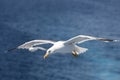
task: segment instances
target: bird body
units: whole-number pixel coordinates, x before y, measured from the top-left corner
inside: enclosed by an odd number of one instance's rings
[[[44,54],[44,59],[48,57],[48,55],[55,53],[71,53],[74,55],[72,56],[77,56],[82,53],[86,52],[88,49],[86,48],[80,47],[76,44],[80,44],[87,41],[93,40],[97,40],[105,42],[118,42],[118,40],[114,40],[103,38],[99,38],[91,36],[83,35],[79,35],[77,36],[76,36],[65,41],[59,41],[55,42],[57,41],[45,40],[34,40],[26,42],[25,43],[21,45],[16,48],[8,50],[9,51],[16,49],[27,49],[32,52],[36,51],[37,50],[45,50],[46,52],[45,56]],[[42,45],[43,44],[53,44],[53,46],[48,49],[46,49],[42,47],[39,46],[38,48],[38,45]]]

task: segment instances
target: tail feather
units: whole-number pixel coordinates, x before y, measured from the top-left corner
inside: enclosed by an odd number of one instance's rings
[[[89,49],[81,47],[80,47],[76,45],[75,47],[75,51],[79,52],[78,53],[78,55],[87,51]]]

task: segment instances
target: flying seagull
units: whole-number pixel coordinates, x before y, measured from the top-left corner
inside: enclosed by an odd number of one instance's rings
[[[36,51],[37,50],[45,50],[46,52],[46,53],[43,58],[45,59],[47,58],[49,54],[58,53],[71,53],[74,55],[72,56],[77,56],[82,53],[86,52],[88,49],[86,48],[80,47],[76,44],[80,44],[87,41],[93,40],[97,40],[105,42],[116,42],[119,40],[115,40],[103,38],[99,38],[91,36],[83,35],[80,35],[76,36],[65,41],[58,41],[44,40],[34,40],[26,42],[23,44],[13,49],[7,50],[10,51],[16,49],[27,49],[32,52]],[[43,44],[53,44],[53,46],[48,49],[46,49],[42,47],[39,46]]]

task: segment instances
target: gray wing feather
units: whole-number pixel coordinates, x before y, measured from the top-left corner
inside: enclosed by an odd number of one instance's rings
[[[48,43],[53,44],[55,43],[55,41],[45,40],[31,40],[33,41],[26,42],[23,44],[19,46],[18,47],[18,48],[22,48],[23,49],[33,47],[39,45],[46,44],[50,44]]]
[[[27,49],[32,52],[40,49],[41,50],[47,50],[45,48],[41,47],[37,47],[37,45],[48,44],[54,44],[55,42],[56,41],[44,40],[33,40],[31,41],[25,42],[25,43],[15,48],[11,49],[10,49],[6,52],[12,51],[18,49]]]
[[[99,38],[91,36],[82,35],[78,35],[78,36],[72,38],[66,41],[65,44],[69,44],[82,43],[86,41],[93,40],[98,40],[106,42],[111,42],[115,41],[116,43],[116,40],[109,39],[103,38]]]
[[[37,45],[47,44],[51,43],[49,44],[54,44],[55,42],[56,41],[44,40],[33,40],[31,41],[25,42],[25,43],[17,47],[7,50],[6,52],[8,52],[18,49],[27,49],[32,52],[40,49],[41,50],[47,50],[44,48],[39,46],[38,48]]]
[[[79,35],[77,36],[76,36],[66,41],[67,44],[77,43],[81,43],[89,40],[95,40],[96,38],[91,36]]]

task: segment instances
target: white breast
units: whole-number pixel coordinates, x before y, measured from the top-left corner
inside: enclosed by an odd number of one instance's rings
[[[64,42],[62,41],[58,41],[60,42],[56,42],[53,47],[55,48],[55,52],[64,53],[71,53],[74,48],[74,46],[72,45],[64,45]]]

